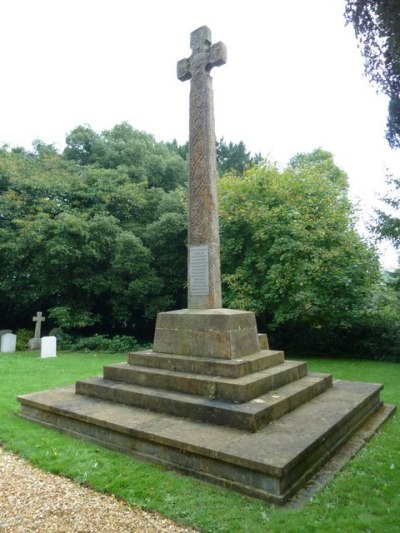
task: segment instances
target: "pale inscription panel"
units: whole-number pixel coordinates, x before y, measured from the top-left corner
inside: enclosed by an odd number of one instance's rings
[[[194,296],[207,296],[209,293],[209,249],[208,245],[203,245],[199,246],[189,246],[189,286],[190,294]]]

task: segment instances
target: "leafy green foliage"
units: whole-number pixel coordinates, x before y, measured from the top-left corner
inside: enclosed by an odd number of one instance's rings
[[[66,150],[61,155],[51,146],[35,140],[32,153],[22,149],[0,148],[0,314],[4,327],[30,326],[33,310],[41,309],[47,314],[46,329],[57,326],[70,331],[134,334],[149,338],[157,311],[186,307],[186,187],[186,148],[175,143],[164,144],[124,123],[100,134],[85,126],[80,126],[68,135]],[[377,343],[384,340],[386,357],[394,359],[398,344],[398,288],[382,285],[375,253],[356,234],[354,213],[347,197],[347,175],[335,165],[331,154],[320,149],[293,157],[284,173],[266,163],[256,165],[259,156],[250,156],[242,142],[237,145],[220,140],[220,163],[233,170],[220,179],[221,238],[224,306],[255,310],[262,329],[273,328],[276,341],[291,347],[291,338],[297,337],[299,346],[325,350],[329,339],[341,338],[330,344],[375,357]]]
[[[333,184],[337,189],[339,195],[341,190],[346,195],[349,187],[348,178],[345,172],[335,165],[332,154],[319,148],[310,153],[300,153],[293,157],[289,162],[289,168],[293,169],[298,175],[313,172],[321,179],[325,180]]]
[[[185,276],[185,259],[180,256],[186,232],[185,189],[179,185],[186,181],[186,163],[163,144],[156,143],[151,136],[137,132],[125,123],[99,135],[88,128],[80,127],[70,134],[67,148],[62,156],[51,147],[36,142],[33,151],[1,149],[0,154],[0,303],[2,322],[12,324],[23,323],[29,320],[33,307],[50,311],[49,320],[67,329],[95,325],[101,328],[131,328],[133,324],[153,317],[160,308],[175,307],[182,299]]]
[[[66,159],[75,161],[81,165],[93,165],[99,168],[124,171],[133,183],[146,183],[149,187],[160,187],[167,191],[173,190],[179,185],[185,185],[187,178],[186,164],[180,155],[163,143],[157,143],[152,135],[135,130],[128,123],[124,122],[109,130],[104,131],[100,134],[95,133],[90,127],[80,126],[72,131],[66,138],[66,147],[63,154]]]
[[[237,144],[230,142],[227,144],[223,137],[217,142],[216,150],[218,174],[222,175],[228,171],[241,177],[246,169],[261,162],[262,160],[261,154],[256,154],[253,156],[246,149],[245,144],[241,141]]]
[[[33,332],[27,329],[25,329],[21,328],[16,331],[17,338],[16,349],[19,351],[25,351],[27,347],[29,339],[32,337]]]
[[[188,140],[184,145],[179,145],[176,139],[175,138],[172,142],[166,143],[166,146],[170,149],[175,152],[179,155],[186,161],[188,160],[189,152],[189,144]]]
[[[299,356],[305,353],[315,356],[343,357],[343,353],[355,359],[365,359],[400,363],[400,331],[398,325],[398,320],[390,320],[377,314],[376,319],[359,319],[347,327],[339,326],[332,326],[317,328],[311,326],[293,322],[280,325],[272,331],[269,336],[270,345],[277,348],[284,346],[286,353]]]
[[[88,337],[76,337],[63,333],[57,334],[58,344],[58,349],[65,350],[83,352],[92,352],[99,351],[113,353],[121,353],[145,349],[149,347],[149,345],[139,343],[135,337],[123,335],[117,335],[113,337],[98,334]]]
[[[378,261],[374,250],[364,243],[355,230],[351,205],[344,193],[345,178],[342,172],[333,165],[332,158],[317,150],[309,157],[299,155],[283,173],[271,165],[265,164],[247,171],[240,181],[229,175],[220,180],[220,194],[223,272],[225,303],[228,307],[251,309],[263,320],[275,326],[289,322],[317,327],[351,324],[363,308],[372,289],[379,277]]]
[[[387,182],[390,188],[388,193],[382,199],[389,208],[384,210],[378,208],[375,212],[376,218],[372,225],[372,229],[377,235],[379,240],[387,240],[391,242],[398,251],[400,251],[400,217],[398,216],[400,205],[400,179],[393,176],[387,176]],[[400,301],[400,269],[398,269],[389,275],[388,283],[396,293]]]
[[[389,105],[386,137],[391,147],[400,148],[400,0],[347,0],[345,14],[347,22],[353,24],[365,61],[365,72],[368,78],[378,86],[390,98]]]
[[[381,239],[389,239],[396,248],[400,250],[400,219],[398,215],[400,207],[400,179],[393,176],[388,176],[387,182],[391,190],[383,197],[383,201],[387,204],[390,210],[389,212],[382,210],[376,210],[377,220],[374,229]]]
[[[65,306],[56,307],[50,308],[48,314],[50,319],[57,323],[60,329],[64,328],[68,329],[81,328],[94,325],[102,319],[99,315],[94,315],[86,310],[80,310]]]

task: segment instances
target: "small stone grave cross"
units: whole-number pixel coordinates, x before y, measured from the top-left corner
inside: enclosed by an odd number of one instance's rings
[[[40,338],[41,336],[41,323],[45,321],[45,317],[42,316],[42,312],[38,312],[37,311],[36,316],[34,316],[32,320],[37,323],[36,324],[35,327],[34,338]]]
[[[190,170],[189,189],[188,252],[188,308],[201,309],[222,308],[220,265],[220,251],[216,176],[216,151],[212,81],[210,74],[212,68],[226,63],[226,48],[222,41],[211,45],[211,31],[205,25],[192,32],[190,43],[193,55],[179,61],[177,65],[177,76],[180,81],[191,80],[190,97],[189,142],[189,166]]]

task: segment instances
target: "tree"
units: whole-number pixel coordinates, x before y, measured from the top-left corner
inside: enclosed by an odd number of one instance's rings
[[[181,185],[185,185],[187,181],[187,166],[185,162],[176,150],[164,143],[157,143],[152,135],[136,130],[126,121],[115,126],[110,130],[106,130],[99,134],[95,133],[90,127],[80,126],[74,129],[66,138],[66,147],[63,154],[65,159],[75,161],[81,165],[91,165],[98,168],[124,171],[132,182],[145,184],[151,187],[160,187],[167,191],[170,191]]]
[[[175,138],[172,142],[168,142],[164,144],[170,149],[179,155],[186,161],[188,160],[189,150],[189,142],[187,142],[183,145],[179,145],[176,139]]]
[[[329,181],[346,195],[349,187],[347,174],[341,169],[334,164],[333,155],[330,153],[319,148],[309,153],[300,153],[293,157],[289,162],[289,167],[300,175],[306,172],[313,171],[323,179]]]
[[[242,176],[245,170],[246,169],[254,165],[258,164],[262,161],[262,157],[260,153],[253,155],[247,151],[245,144],[241,141],[237,144],[232,142],[226,143],[222,136],[221,139],[216,142],[216,149],[217,169],[220,176],[227,172],[235,173],[238,176]],[[188,142],[183,145],[179,145],[175,139],[174,141],[166,144],[169,149],[180,155],[183,159],[188,160],[189,154],[189,144]]]
[[[49,317],[64,327],[82,327],[96,324],[98,328],[124,328],[153,318],[160,309],[175,307],[181,301],[186,275],[185,255],[182,251],[186,233],[185,188],[177,184],[185,182],[186,164],[180,157],[149,137],[123,125],[100,135],[82,126],[69,135],[69,149],[61,156],[52,146],[36,141],[32,152],[4,147],[0,151],[0,315],[9,327],[29,324],[33,309],[39,308],[50,313]],[[135,169],[142,169],[144,178],[137,178]],[[134,158],[128,158],[133,149],[137,150]],[[120,151],[120,165],[116,155]]]
[[[64,157],[69,160],[73,160],[82,165],[87,165],[95,162],[99,155],[97,152],[101,152],[102,149],[100,135],[95,132],[90,126],[84,126],[80,125],[69,133],[66,138],[66,146],[64,150]]]
[[[294,158],[291,165],[282,173],[273,165],[264,164],[246,171],[242,180],[228,174],[220,180],[220,194],[222,265],[225,306],[253,310],[266,323],[276,325],[293,322],[316,328],[342,326],[351,323],[363,307],[372,287],[379,276],[379,266],[375,251],[364,242],[353,228],[355,224],[351,205],[343,191],[344,175],[334,164],[330,154],[317,151],[310,154],[302,154]]]
[[[237,144],[230,142],[227,144],[223,137],[217,142],[216,151],[218,173],[221,175],[228,171],[234,173],[238,176],[242,176],[246,168],[256,164],[260,163],[262,159],[260,154],[255,154],[253,157],[250,152],[247,152],[245,144],[241,141]]]
[[[347,23],[353,24],[365,61],[365,72],[368,78],[380,88],[389,98],[389,104],[386,137],[391,148],[400,148],[400,0],[347,0],[345,15]]]
[[[400,251],[400,218],[396,215],[400,207],[400,179],[393,176],[388,176],[387,181],[388,185],[393,188],[390,193],[383,197],[383,201],[388,205],[391,210],[392,211],[388,212],[381,210],[376,210],[377,216],[377,221],[374,227],[374,229],[381,239],[386,239],[392,242],[395,247]]]

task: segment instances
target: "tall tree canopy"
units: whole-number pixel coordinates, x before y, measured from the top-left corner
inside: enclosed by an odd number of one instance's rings
[[[365,71],[368,78],[379,86],[382,91],[389,97],[389,104],[386,136],[391,148],[400,148],[400,0],[347,0],[345,14],[347,22],[353,24],[365,61]]]
[[[140,326],[149,326],[158,311],[186,307],[186,193],[187,163],[176,144],[157,143],[151,135],[139,132],[124,123],[100,134],[83,125],[69,133],[65,150],[61,155],[51,146],[36,140],[33,150],[0,148],[0,321],[4,328],[31,324],[32,313],[39,309],[47,313],[46,327],[55,324],[66,329],[92,327],[99,331],[137,334]],[[328,327],[350,327],[359,317],[369,313],[369,324],[376,325],[380,302],[384,302],[388,320],[398,316],[398,304],[389,289],[373,293],[379,279],[379,269],[375,252],[356,234],[351,204],[347,197],[347,175],[336,166],[330,153],[319,149],[295,156],[283,172],[266,162],[251,165],[240,174],[234,165],[219,181],[224,306],[254,310],[264,325],[292,326],[316,332],[326,340]],[[231,154],[242,154],[236,161],[249,160],[243,144]],[[392,342],[399,330],[394,327],[388,338],[392,352],[399,345]],[[359,337],[365,342],[365,330]]]
[[[78,127],[68,136],[66,149],[62,157],[52,147],[36,142],[33,151],[0,149],[0,314],[2,321],[11,324],[25,321],[36,308],[46,310],[62,326],[79,327],[97,324],[101,327],[123,328],[146,318],[154,317],[159,309],[183,306],[186,265],[185,240],[186,233],[185,190],[182,186],[187,180],[186,164],[183,159],[147,134],[138,132],[125,123],[99,135],[87,127]]]
[[[152,135],[135,130],[129,123],[125,122],[115,126],[110,130],[106,130],[99,134],[95,132],[88,126],[80,126],[73,130],[66,138],[66,147],[63,154],[66,159],[75,161],[81,165],[92,165],[98,168],[119,170],[123,170],[133,182],[145,183],[150,187],[160,187],[167,191],[175,189],[178,185],[185,185],[187,178],[186,166],[179,155],[172,150],[170,146],[163,143],[157,143]]]
[[[231,142],[227,143],[222,136],[216,143],[216,152],[217,170],[219,175],[222,175],[227,172],[235,173],[238,176],[242,176],[245,170],[250,167],[260,163],[262,159],[260,152],[253,155],[247,150],[245,145],[241,140],[238,144]],[[175,139],[172,143],[167,143],[168,148],[174,151],[186,160],[188,159],[189,149],[189,144],[188,142],[183,145],[179,145]]]
[[[400,251],[400,219],[398,215],[400,208],[400,178],[396,178],[393,176],[389,176],[387,182],[391,189],[390,192],[383,197],[383,201],[389,206],[390,211],[376,210],[377,216],[377,222],[374,229],[382,239],[386,239],[392,242],[396,249]]]
[[[228,171],[234,173],[239,176],[243,175],[244,171],[248,168],[261,162],[262,160],[261,154],[256,154],[253,156],[247,150],[245,144],[241,141],[236,144],[231,142],[226,143],[223,137],[217,142],[216,150],[217,168],[220,175],[221,175]]]
[[[355,230],[351,205],[344,191],[347,186],[346,175],[334,165],[332,155],[319,149],[310,154],[301,154],[293,158],[287,169],[282,173],[274,166],[264,164],[247,171],[242,179],[227,175],[220,180],[221,235],[225,306],[252,309],[267,322],[278,325],[287,322],[295,322],[316,327],[341,326],[351,323],[358,311],[365,306],[372,287],[379,278],[379,265],[374,250],[364,243]]]

